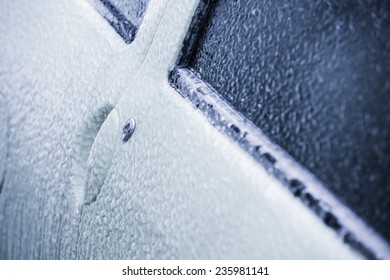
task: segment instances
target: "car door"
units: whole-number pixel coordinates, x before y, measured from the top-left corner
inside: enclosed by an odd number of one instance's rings
[[[286,3],[279,6],[271,1],[132,1],[112,0],[41,2],[19,1],[4,1],[0,16],[1,30],[0,76],[1,105],[7,142],[1,149],[4,168],[0,200],[0,254],[2,258],[92,259],[345,259],[389,257],[386,226],[387,191],[386,159],[378,165],[369,163],[362,149],[356,149],[360,168],[356,172],[354,158],[348,153],[355,145],[344,147],[343,131],[332,117],[332,110],[348,99],[320,99],[334,93],[344,80],[344,72],[332,66],[348,65],[349,69],[360,69],[364,63],[347,65],[359,51],[352,50],[346,62],[332,52],[333,40],[327,46],[326,28],[331,28],[330,39],[345,38],[336,28],[357,18],[357,26],[365,22],[367,11],[378,6],[340,8],[334,3],[324,8],[318,1],[303,6]],[[363,89],[361,101],[375,99],[368,115],[380,120],[363,123],[383,130],[375,135],[358,127],[358,138],[378,143],[376,151],[384,155],[387,148],[387,103],[378,101],[386,96],[386,61],[388,8],[380,6],[374,13],[383,27],[366,31],[380,32],[376,62],[385,74],[371,76],[379,94],[371,98]],[[354,197],[364,197],[368,187],[365,181],[370,172],[358,173],[371,168],[383,184],[376,189],[374,210],[355,202]],[[329,149],[347,160],[346,164],[335,167],[340,158],[328,156]],[[350,82],[350,89],[366,72],[357,71]],[[327,56],[322,69],[316,55]],[[287,23],[289,34],[283,33],[287,16],[293,17]],[[325,27],[314,17],[319,14],[324,17]],[[352,183],[340,191],[336,183]],[[347,144],[355,136],[346,130]],[[309,14],[312,27],[301,19]],[[328,129],[333,124],[339,133],[334,134]],[[318,110],[319,114],[309,117],[311,110]],[[306,53],[300,49],[312,42]],[[355,182],[363,182],[356,192]],[[296,45],[293,57],[288,51]]]

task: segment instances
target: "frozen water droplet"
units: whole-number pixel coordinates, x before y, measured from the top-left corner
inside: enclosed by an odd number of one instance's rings
[[[135,129],[136,125],[135,119],[131,118],[125,124],[123,128],[123,132],[122,137],[123,141],[128,141],[128,140],[132,135]]]

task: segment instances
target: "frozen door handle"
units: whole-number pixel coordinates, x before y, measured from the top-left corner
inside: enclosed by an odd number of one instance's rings
[[[103,185],[109,171],[115,151],[119,141],[121,141],[121,133],[119,125],[119,119],[117,110],[107,103],[105,106],[101,107],[90,116],[83,121],[76,136],[76,140],[72,168],[71,182],[73,186],[76,200],[79,210],[84,205],[95,201]]]

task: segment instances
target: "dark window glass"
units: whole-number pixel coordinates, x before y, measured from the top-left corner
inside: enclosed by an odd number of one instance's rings
[[[390,157],[390,1],[323,0],[309,1],[268,0],[224,1],[213,1],[188,65],[216,90],[224,99],[266,133],[271,139],[322,180],[336,195],[383,235],[386,239],[390,241],[390,182],[389,177]]]

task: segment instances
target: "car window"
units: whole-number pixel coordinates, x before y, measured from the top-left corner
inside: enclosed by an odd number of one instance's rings
[[[183,48],[183,56],[178,60],[179,66],[188,69],[215,90],[219,97],[268,136],[272,142],[280,146],[296,160],[325,183],[327,188],[390,241],[390,177],[388,172],[390,148],[390,104],[388,100],[390,92],[390,1],[298,1],[272,0],[221,1],[200,1],[206,11],[198,13]]]

